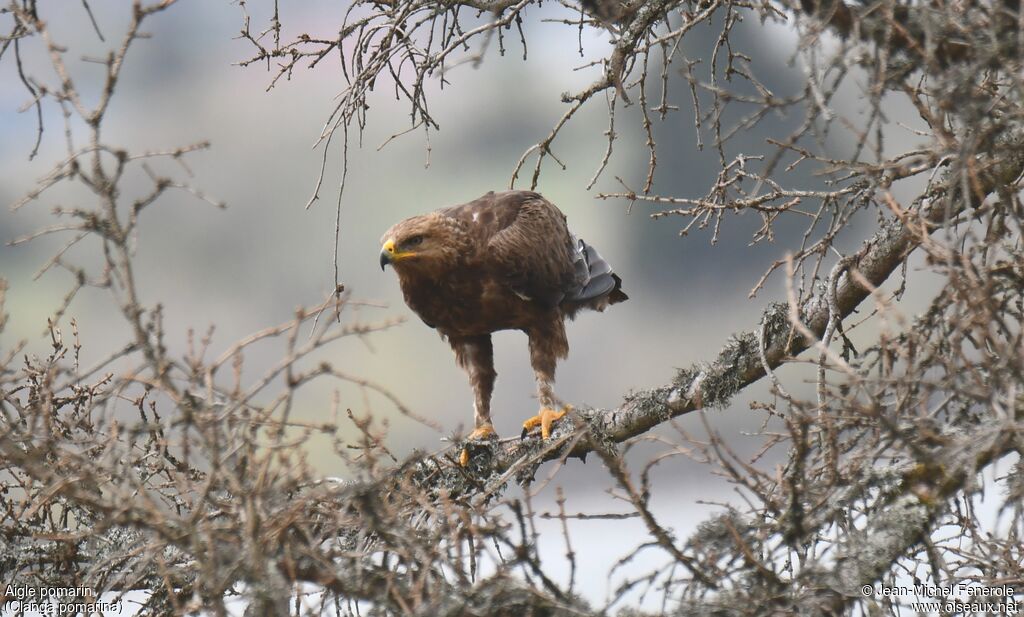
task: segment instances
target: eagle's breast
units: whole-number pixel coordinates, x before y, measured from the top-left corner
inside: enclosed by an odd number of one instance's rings
[[[402,277],[400,281],[405,302],[426,324],[447,336],[473,336],[509,329],[524,329],[528,327],[530,320],[547,311],[532,299],[516,293],[501,281],[495,278],[487,269],[476,264],[462,264],[456,267],[435,273],[435,278],[427,280],[419,277]]]

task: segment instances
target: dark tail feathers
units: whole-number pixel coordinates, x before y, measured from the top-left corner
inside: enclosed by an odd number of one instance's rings
[[[571,301],[586,305],[592,305],[596,310],[601,310],[607,305],[627,300],[628,296],[621,290],[621,278],[614,273],[611,267],[601,256],[596,249],[583,241],[574,238],[576,247],[576,253],[574,257],[574,263],[577,275],[577,280],[581,282],[581,288],[569,297]]]

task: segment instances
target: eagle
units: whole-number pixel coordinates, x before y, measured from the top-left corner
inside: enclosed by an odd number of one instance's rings
[[[569,410],[552,391],[557,360],[567,357],[569,349],[564,322],[586,308],[598,311],[629,298],[621,289],[621,279],[593,247],[569,232],[565,214],[535,191],[490,192],[470,202],[402,220],[384,233],[379,260],[382,270],[390,264],[397,275],[405,302],[428,326],[437,330],[453,349],[457,364],[467,372],[475,394],[474,425],[469,441],[496,437],[489,410],[495,378],[491,333],[502,330],[521,330],[527,335],[531,364],[535,374],[540,411],[523,423],[523,436],[539,425],[543,440],[549,438],[552,424]],[[466,449],[461,456],[463,466],[469,461]]]

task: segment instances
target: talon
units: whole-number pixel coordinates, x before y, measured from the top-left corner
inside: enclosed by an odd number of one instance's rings
[[[466,441],[482,441],[492,439],[498,437],[495,430],[491,424],[486,424],[478,427],[467,436]],[[459,457],[459,462],[460,466],[465,467],[469,464],[470,456],[469,451],[467,447],[463,447]]]
[[[496,432],[492,425],[488,424],[485,424],[478,427],[467,436],[466,441],[481,441],[493,438],[497,436]]]
[[[568,404],[558,411],[545,407],[541,408],[537,415],[530,418],[524,421],[521,438],[524,438],[531,430],[539,425],[541,428],[541,435],[542,439],[549,439],[553,423],[565,416],[568,411],[572,409]]]

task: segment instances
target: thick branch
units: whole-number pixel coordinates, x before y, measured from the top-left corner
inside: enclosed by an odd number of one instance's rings
[[[765,376],[765,364],[773,368],[819,342],[793,333],[786,305],[773,304],[762,315],[764,362],[761,357],[758,334],[754,331],[735,334],[713,362],[681,370],[669,385],[630,395],[621,406],[610,410],[596,409],[576,411],[578,431],[566,423],[554,432],[550,441],[509,439],[492,446],[476,446],[470,469],[460,469],[450,460],[432,456],[416,463],[422,478],[454,495],[489,497],[513,477],[529,478],[541,462],[567,456],[583,457],[597,449],[596,438],[606,443],[619,443],[642,434],[665,421],[708,406],[725,406],[734,394]],[[969,208],[978,206],[985,196],[1016,183],[1024,168],[1024,138],[1015,135],[990,146],[1000,157],[992,160],[978,159],[969,164],[972,194],[965,197],[961,189],[963,177],[955,168],[911,209],[888,222],[848,259],[849,268],[860,276],[840,275],[833,300],[840,320],[850,315],[872,290],[880,286],[933,231]],[[824,334],[831,317],[826,289],[801,306],[801,323],[817,338]]]

